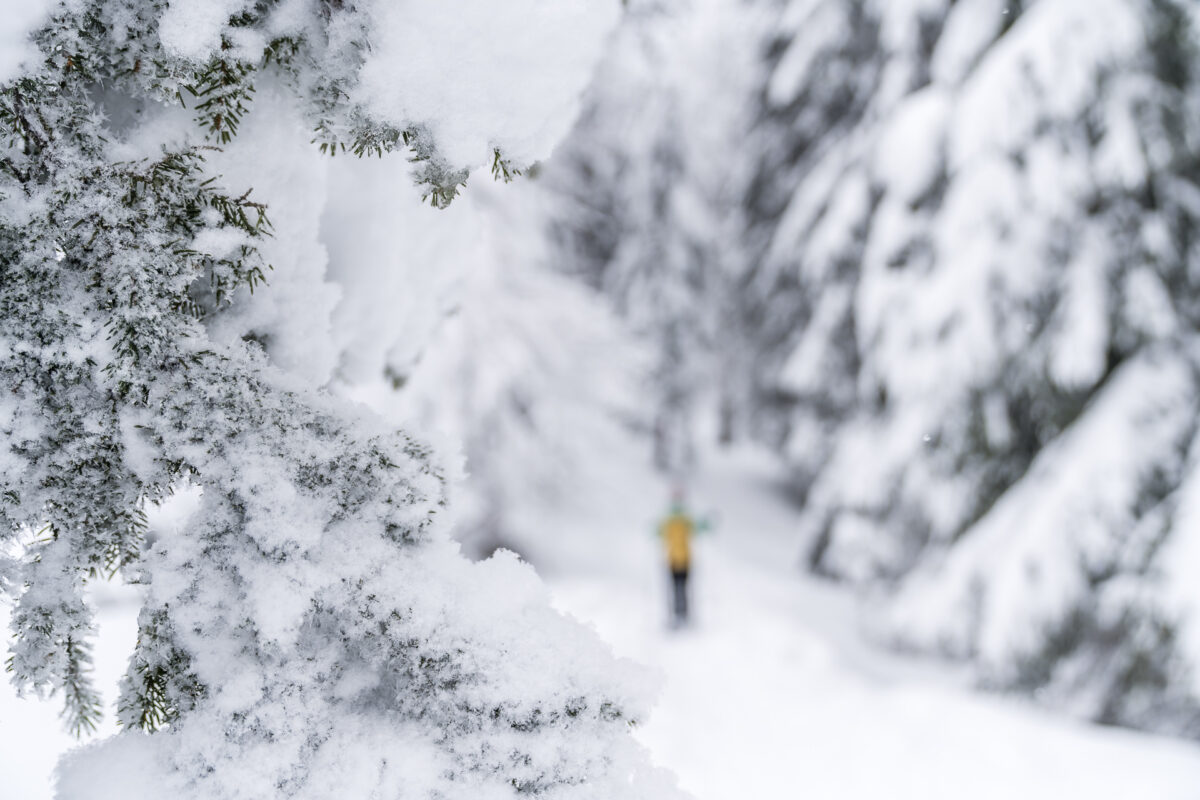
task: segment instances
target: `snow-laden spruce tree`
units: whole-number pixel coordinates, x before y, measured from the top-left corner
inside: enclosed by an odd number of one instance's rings
[[[614,11],[599,4],[417,2],[63,0],[32,35],[40,57],[0,86],[0,411],[5,553],[20,543],[21,557],[0,563],[0,581],[14,600],[10,670],[18,687],[62,696],[69,726],[89,729],[100,712],[88,669],[93,624],[85,584],[115,573],[143,587],[138,639],[118,701],[124,733],[72,755],[60,772],[58,797],[300,798],[611,797],[671,796],[626,733],[644,707],[601,644],[550,609],[533,574],[510,557],[471,566],[446,538],[445,472],[430,449],[272,364],[273,339],[257,330],[232,338],[221,322],[245,293],[288,273],[291,263],[266,263],[270,199],[207,169],[255,113],[256,88],[290,101],[308,127],[297,132],[328,153],[412,153],[426,191],[438,205],[450,201],[470,164],[489,160],[500,173],[538,156],[565,125],[598,38]],[[199,506],[181,529],[147,536],[144,508],[183,486],[200,490]],[[499,83],[475,86],[458,71],[473,66]],[[516,53],[522,72],[503,76],[497,57]],[[560,66],[540,63],[544,53],[576,55]],[[522,88],[497,92],[510,79]]]
[[[741,158],[717,155],[736,151],[740,141],[745,79],[750,75],[751,13],[729,0],[651,0],[633,3],[594,82],[583,117],[545,170],[543,181],[559,199],[559,209],[551,223],[561,263],[610,298],[618,312],[654,349],[653,422],[656,463],[665,470],[685,470],[693,459],[698,418],[714,402],[721,407],[723,436],[730,438],[756,349],[742,338],[741,310],[725,302],[745,295],[744,284],[750,280],[736,245]]]
[[[758,182],[770,236],[764,267],[799,280],[796,344],[781,381],[796,402],[787,445],[804,497],[810,564],[820,572],[888,589],[889,637],[977,660],[987,682],[1022,689],[1096,719],[1200,734],[1200,615],[1196,614],[1198,372],[1196,238],[1200,191],[1200,73],[1193,5],[1172,0],[900,1],[795,0],[782,6],[779,34],[769,47],[763,118],[772,138]]]

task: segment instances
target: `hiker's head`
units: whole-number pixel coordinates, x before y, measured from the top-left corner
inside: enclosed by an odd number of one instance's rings
[[[677,484],[672,488],[671,495],[671,506],[672,510],[679,511],[685,507],[686,503],[686,491],[684,486]]]

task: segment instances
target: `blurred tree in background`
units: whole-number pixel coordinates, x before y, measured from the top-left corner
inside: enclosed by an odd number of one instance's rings
[[[547,225],[563,266],[600,290],[658,352],[654,394],[656,461],[667,470],[685,470],[697,436],[749,434],[785,455],[802,508],[797,528],[808,568],[879,595],[878,634],[894,643],[973,660],[988,685],[1019,689],[1097,720],[1200,735],[1200,484],[1197,218],[1200,213],[1200,101],[1195,4],[1173,0],[806,0],[748,3],[633,3],[580,124],[539,179],[562,203]]]

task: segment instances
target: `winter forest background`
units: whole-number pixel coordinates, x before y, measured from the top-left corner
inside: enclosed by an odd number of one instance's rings
[[[212,0],[10,0],[0,23],[0,507],[0,580],[12,682],[0,694],[0,800],[147,798],[681,798],[1200,798],[1200,2],[1181,0]],[[666,575],[654,530],[676,486],[712,528],[696,545],[694,625],[666,629]]]

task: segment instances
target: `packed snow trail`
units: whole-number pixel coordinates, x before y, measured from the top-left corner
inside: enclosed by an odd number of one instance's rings
[[[666,487],[646,491],[645,504],[627,512],[645,535],[626,539],[638,555],[623,562],[643,565],[622,574],[551,580],[560,607],[595,626],[619,653],[657,668],[663,681],[660,705],[640,729],[640,738],[699,800],[769,800],[791,798],[963,800],[1118,799],[1195,800],[1200,797],[1200,747],[1183,741],[1082,724],[1033,707],[1023,699],[975,693],[962,669],[898,656],[871,647],[860,634],[853,601],[840,589],[804,576],[798,568],[792,511],[770,459],[745,451],[728,457],[713,456],[690,492],[696,513],[712,510],[719,519],[711,536],[697,539],[692,591],[695,624],[675,633],[666,627],[667,588],[658,544],[649,532],[652,517],[664,510]]]

